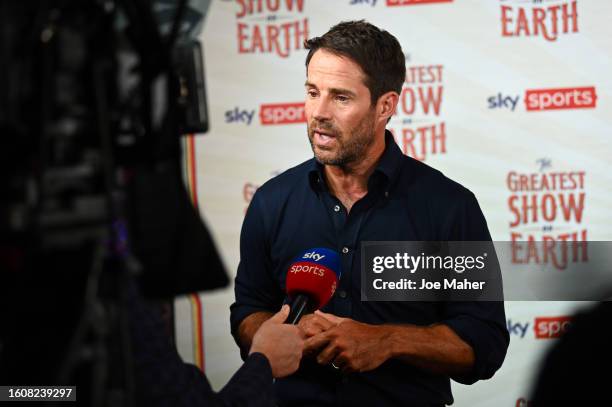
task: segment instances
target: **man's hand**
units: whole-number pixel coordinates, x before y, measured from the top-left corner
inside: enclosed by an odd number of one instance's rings
[[[304,336],[301,330],[296,326],[283,323],[287,319],[289,312],[289,305],[284,305],[279,312],[266,321],[262,323],[253,338],[252,345],[250,349],[249,354],[257,352],[264,354],[267,358],[271,366],[273,376],[277,378],[286,376],[292,374],[298,369],[301,358],[304,345]]]
[[[318,352],[317,363],[324,365],[332,364],[345,372],[361,372],[375,369],[388,359],[391,355],[390,347],[386,345],[386,340],[390,335],[386,326],[380,325],[371,325],[355,321],[351,319],[338,317],[331,314],[327,314],[316,310],[315,317],[321,318],[333,325],[307,339],[304,346],[306,352]],[[324,323],[319,322],[318,326],[324,327]]]
[[[305,351],[318,353],[317,362],[324,365],[332,364],[346,372],[361,372],[375,369],[390,358],[397,359],[434,373],[448,375],[468,373],[474,367],[475,355],[472,347],[460,338],[451,328],[444,324],[435,324],[427,326],[405,325],[372,325],[316,311],[315,314],[329,321],[335,326],[307,339],[305,343]]]
[[[337,323],[332,322],[328,319],[321,315],[319,315],[324,313],[317,312],[317,313],[305,315],[299,320],[298,326],[303,332],[307,338],[317,335],[337,325]]]
[[[315,336],[324,332],[331,328],[335,327],[338,323],[333,322],[321,315],[316,313],[314,314],[309,314],[302,317],[299,322],[298,326],[302,331],[307,339],[308,338]],[[316,349],[305,347],[303,356],[307,357],[311,356],[315,354]]]

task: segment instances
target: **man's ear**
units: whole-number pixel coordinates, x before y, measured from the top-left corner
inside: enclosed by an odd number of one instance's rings
[[[390,91],[379,97],[377,104],[377,115],[380,120],[386,123],[389,119],[395,112],[399,100],[399,96],[396,92]]]

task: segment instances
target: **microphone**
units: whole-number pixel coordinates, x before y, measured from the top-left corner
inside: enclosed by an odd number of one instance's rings
[[[330,300],[334,293],[341,275],[340,266],[340,257],[338,253],[330,249],[324,248],[313,248],[305,251],[292,263],[288,270],[286,280],[286,291],[290,301],[290,313],[285,323],[297,324],[302,316],[322,307]]]

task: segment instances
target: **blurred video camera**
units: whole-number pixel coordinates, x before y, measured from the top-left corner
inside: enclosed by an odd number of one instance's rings
[[[51,379],[61,382],[68,376],[67,361],[80,349],[76,342],[104,342],[110,355],[122,346],[112,346],[112,333],[121,331],[121,315],[127,278],[137,278],[148,297],[162,298],[225,286],[228,280],[212,238],[189,199],[183,182],[181,135],[207,132],[208,124],[202,48],[196,36],[202,26],[209,1],[200,0],[194,8],[184,0],[50,0],[0,3],[0,25],[3,29],[0,44],[0,178],[4,187],[0,208],[0,356],[0,384],[17,381],[51,384]],[[88,337],[74,332],[89,325]],[[90,360],[102,360],[99,354]]]

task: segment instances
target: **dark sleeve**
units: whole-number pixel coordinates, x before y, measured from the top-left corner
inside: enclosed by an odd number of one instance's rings
[[[128,311],[132,350],[136,404],[149,407],[244,406],[272,406],[273,384],[271,368],[267,359],[261,354],[252,354],[218,394],[213,391],[204,373],[195,366],[183,362],[168,336],[158,307],[148,303],[140,296],[137,286],[132,283],[129,288],[128,297]]]
[[[231,333],[239,345],[239,340],[237,334],[239,326],[243,319],[253,313],[262,311],[277,312],[283,300],[284,295],[277,282],[273,279],[268,234],[266,230],[265,207],[262,196],[259,189],[255,194],[248,208],[242,227],[240,241],[240,261],[235,280],[235,301],[230,308]]]
[[[472,347],[475,357],[474,368],[465,375],[451,377],[456,381],[463,384],[471,384],[479,380],[491,378],[503,363],[509,343],[509,335],[505,326],[505,315],[503,302],[480,301],[482,302],[454,302],[446,304],[443,323],[450,327],[460,338]]]
[[[491,378],[503,363],[509,343],[509,334],[506,327],[506,319],[503,301],[462,301],[444,303],[443,312],[443,323],[450,327],[460,338],[472,347],[475,357],[475,362],[472,371],[464,375],[451,377],[457,381],[464,384],[471,384],[479,380]],[[465,196],[456,206],[452,214],[454,218],[449,233],[448,241],[491,241],[490,234],[483,214],[475,197],[471,192],[467,192]]]
[[[269,407],[274,405],[273,396],[273,380],[271,367],[267,358],[262,353],[254,353],[249,355],[242,367],[238,370],[220,392],[219,395],[227,406],[256,406]]]

